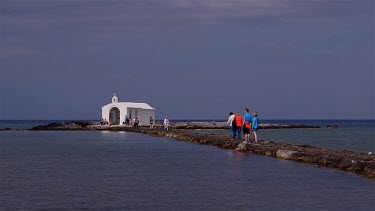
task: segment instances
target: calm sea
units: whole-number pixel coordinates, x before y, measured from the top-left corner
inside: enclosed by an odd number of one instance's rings
[[[273,130],[269,129],[265,130],[258,130],[258,139],[276,142],[283,142],[293,144],[302,145],[306,144],[311,146],[335,149],[348,150],[363,152],[375,152],[375,120],[264,120],[263,123],[288,124],[294,124],[315,125],[320,126],[323,128],[313,129],[277,129]],[[196,130],[195,132],[199,133],[222,134],[230,134],[229,130]],[[327,128],[326,125],[339,125],[339,128]]]
[[[375,182],[353,174],[326,168],[318,168],[305,164],[282,160],[208,146],[176,141],[172,139],[151,137],[147,135],[122,132],[76,131],[19,131],[0,131],[0,210],[129,210],[294,210],[372,210],[375,206]]]
[[[293,129],[271,130],[258,130],[258,138],[262,140],[267,140],[275,142],[283,142],[293,144],[302,145],[306,144],[316,147],[356,151],[361,152],[375,152],[375,120],[261,120],[261,123],[282,124],[293,124],[316,125],[320,126],[323,128],[315,129]],[[36,120],[16,121],[0,121],[0,128],[25,129],[31,128],[35,126],[46,124],[53,122],[58,122],[63,120]],[[194,130],[198,133],[223,134],[230,134],[229,130]],[[338,125],[341,127],[333,129],[326,128],[327,125]],[[211,120],[197,120],[200,121],[213,121]],[[188,121],[186,120],[175,120],[178,121]],[[224,120],[215,120],[219,122]]]
[[[258,138],[262,140],[267,140],[277,142],[283,142],[300,145],[304,145],[305,144],[318,147],[357,151],[362,152],[375,152],[375,120],[260,120],[260,123],[285,124],[300,124],[321,126],[323,128],[317,129],[293,129],[271,130],[258,130]],[[36,126],[46,124],[53,122],[58,122],[63,120],[27,120],[25,121],[0,121],[0,128],[27,129]],[[197,130],[194,132],[203,133],[212,133],[229,134],[229,130]],[[325,127],[328,125],[339,125],[340,128],[331,129]],[[212,120],[197,120],[200,121],[214,121]],[[186,120],[175,120],[178,121],[188,121]],[[217,121],[225,121],[223,120],[214,120]]]

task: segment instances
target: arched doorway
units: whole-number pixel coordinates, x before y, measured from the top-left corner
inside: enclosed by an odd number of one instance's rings
[[[120,110],[116,107],[114,107],[110,109],[109,114],[109,124],[112,125],[119,125],[120,123]]]

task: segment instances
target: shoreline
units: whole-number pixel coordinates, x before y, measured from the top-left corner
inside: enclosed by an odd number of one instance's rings
[[[229,129],[218,126],[213,128],[205,127],[196,128],[199,126],[191,127],[188,125],[184,127],[177,124],[170,128],[168,132],[164,131],[160,125],[156,125],[152,130],[147,127],[140,127],[136,128],[124,126],[104,126],[92,124],[92,122],[71,122],[69,123],[53,123],[46,125],[38,126],[28,130],[36,131],[41,130],[64,130],[68,131],[73,130],[104,131],[122,131],[146,134],[156,137],[163,137],[172,138],[179,141],[191,142],[198,144],[215,146],[224,149],[236,150],[246,152],[250,152],[261,155],[287,160],[301,162],[313,165],[317,167],[326,167],[354,173],[365,177],[369,179],[375,179],[375,155],[346,150],[339,150],[313,147],[308,145],[294,145],[286,143],[275,143],[271,141],[259,140],[257,144],[243,144],[242,141],[230,141],[229,135],[213,134],[198,134],[185,129]],[[277,129],[282,129],[286,127],[281,127]],[[306,127],[309,128],[317,128],[315,127]],[[208,122],[208,125],[213,124]],[[268,129],[274,129],[271,127]]]

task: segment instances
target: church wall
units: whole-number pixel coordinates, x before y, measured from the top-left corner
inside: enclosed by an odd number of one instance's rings
[[[134,119],[136,117],[135,115],[135,111],[137,111],[137,115],[140,123],[140,125],[149,125],[149,118],[152,117],[155,121],[155,110],[151,109],[132,108],[130,107],[125,103],[112,103],[102,107],[102,118],[107,120],[108,122],[110,116],[109,111],[110,113],[111,108],[116,107],[119,109],[120,113],[120,125],[123,125],[123,122],[125,122],[125,116],[128,116],[130,119],[129,112],[130,111],[132,111],[132,117],[130,118]]]
[[[120,125],[123,125],[123,122],[125,122],[125,117],[127,114],[127,107],[125,106],[118,106],[118,107],[120,111]]]
[[[123,122],[125,121],[126,107],[122,106],[118,104],[115,104],[111,106],[106,106],[102,107],[102,118],[107,119],[105,120],[109,121],[110,114],[110,110],[115,107],[119,109],[120,113],[119,115],[120,119],[120,125],[122,125],[122,121]],[[124,111],[125,109],[125,113]]]
[[[142,109],[138,108],[127,108],[126,113],[126,114],[130,119],[129,112],[130,110],[132,114],[131,118],[134,119],[136,118],[135,113],[135,111],[137,111],[138,121],[139,119],[140,125],[149,125],[149,119],[151,116],[154,120],[155,118],[155,110]]]
[[[108,122],[109,120],[109,111],[108,107],[103,107],[102,110],[102,118],[107,120]]]
[[[155,110],[143,110],[143,109],[139,111],[138,118],[140,122],[140,125],[149,125],[149,119],[151,116],[154,120],[155,122]]]

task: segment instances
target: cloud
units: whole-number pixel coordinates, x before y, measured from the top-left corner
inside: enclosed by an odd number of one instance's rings
[[[2,45],[1,48],[2,49],[0,52],[0,58],[15,57],[23,56],[27,56],[34,55],[32,56],[39,55],[40,55],[40,52],[26,47],[14,45],[6,45],[8,46]]]
[[[99,0],[51,1],[47,0],[25,1],[7,1],[1,3],[2,11],[0,14],[0,24],[9,24],[22,23],[36,25],[63,23],[83,23],[93,21],[117,21],[153,19],[154,20],[160,19],[162,20],[178,18],[197,20],[239,18],[256,19],[261,18],[280,17],[285,19],[306,18],[319,18],[326,17],[362,15],[373,16],[373,9],[374,4],[372,0],[361,0],[361,2],[345,0],[314,0],[310,1],[292,0],[147,0],[103,1]]]
[[[24,0],[16,1],[1,1],[0,24],[1,34],[0,45],[8,45],[0,54],[1,58],[12,55],[29,55],[37,52],[20,44],[19,39],[29,36],[44,36],[50,33],[74,33],[74,37],[78,34],[94,41],[101,40],[109,40],[129,35],[138,37],[142,33],[146,35],[183,28],[189,29],[189,25],[195,28],[207,24],[225,22],[232,26],[242,25],[248,27],[249,23],[277,25],[282,22],[296,23],[323,22],[331,21],[338,17],[345,23],[345,18],[360,17],[373,18],[374,14],[372,10],[374,3],[370,0],[362,0],[361,2],[345,0],[313,0],[309,1],[293,0],[141,0],[108,1],[96,0],[71,0],[61,1],[39,0],[32,1]],[[87,48],[86,52],[95,52],[98,48]]]
[[[363,0],[359,3],[351,0],[312,0],[308,1],[294,0],[165,0],[166,4],[171,7],[182,8],[199,9],[203,12],[216,13],[218,16],[223,15],[223,12],[228,11],[232,12],[231,15],[236,16],[251,16],[284,15],[288,16],[289,15],[293,16],[298,15],[323,16],[364,15],[362,14],[373,15],[374,3],[372,0]]]

